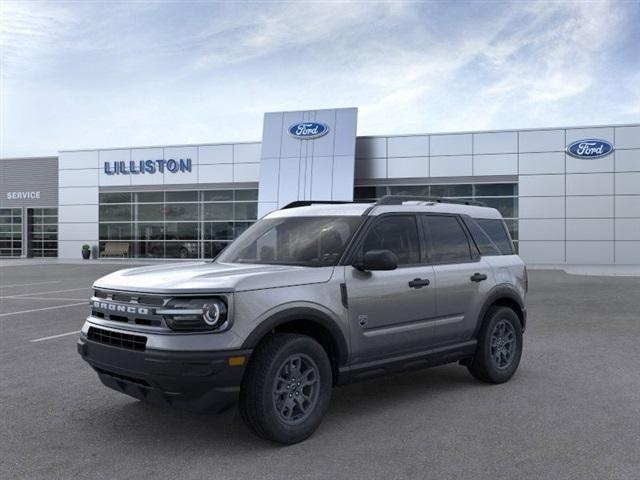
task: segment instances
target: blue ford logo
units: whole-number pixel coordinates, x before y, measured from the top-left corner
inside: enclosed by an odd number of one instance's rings
[[[613,145],[605,140],[593,139],[586,139],[582,140],[579,140],[572,143],[566,149],[567,153],[573,157],[585,159],[594,159],[603,157],[611,153],[614,149]]]
[[[329,132],[329,126],[321,122],[301,122],[291,125],[288,129],[288,134],[294,138],[303,139],[313,139],[321,137],[325,135]]]

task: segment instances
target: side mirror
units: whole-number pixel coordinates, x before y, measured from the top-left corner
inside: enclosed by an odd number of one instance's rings
[[[393,270],[397,268],[398,264],[398,258],[391,250],[370,250],[365,253],[360,260],[353,264],[353,267],[361,271],[376,271]]]

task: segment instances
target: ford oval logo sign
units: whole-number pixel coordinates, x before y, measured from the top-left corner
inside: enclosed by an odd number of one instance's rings
[[[595,159],[603,157],[610,154],[614,149],[613,145],[605,140],[593,139],[585,139],[576,141],[567,146],[566,152],[573,157],[584,159]]]
[[[303,139],[313,139],[321,137],[325,135],[329,132],[329,126],[321,122],[301,122],[291,125],[288,129],[288,134],[294,138]]]

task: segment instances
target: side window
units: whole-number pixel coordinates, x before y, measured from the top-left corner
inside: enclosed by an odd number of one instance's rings
[[[392,251],[398,258],[398,265],[403,265],[416,264],[420,262],[420,246],[415,216],[411,215],[394,215],[377,219],[371,229],[367,232],[362,245],[361,254],[371,250],[377,250],[384,249]]]
[[[508,231],[503,221],[498,219],[475,219],[478,224],[486,233],[500,250],[503,255],[509,255],[514,254],[513,245],[509,236]]]
[[[489,256],[496,255],[503,255],[500,249],[482,228],[478,224],[473,218],[467,217],[464,220],[481,254]]]
[[[451,216],[433,216],[423,215],[422,219],[428,242],[430,253],[430,261],[437,264],[444,263],[462,263],[471,261],[472,257],[468,239],[457,217]]]

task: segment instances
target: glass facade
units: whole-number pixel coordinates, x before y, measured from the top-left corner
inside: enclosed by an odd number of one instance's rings
[[[354,190],[354,201],[374,201],[385,195],[406,195],[428,197],[441,197],[462,200],[471,200],[483,203],[487,206],[495,208],[500,211],[508,227],[516,248],[518,248],[518,183],[475,183],[471,184],[440,184],[418,185],[393,185],[357,186]]]
[[[58,253],[58,208],[28,208],[27,220],[29,243],[29,257],[57,257]]]
[[[22,254],[22,208],[4,208],[0,210],[0,257],[20,257]]]
[[[100,192],[99,219],[99,246],[101,256],[109,256],[111,249],[108,244],[127,244],[129,257],[182,258],[213,258],[256,220],[258,189],[221,189],[217,190],[185,191]]]

